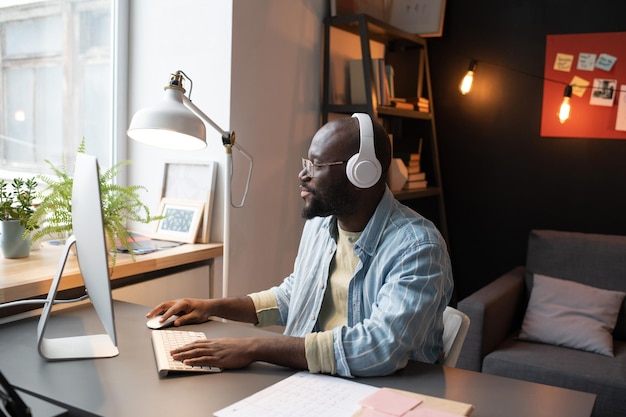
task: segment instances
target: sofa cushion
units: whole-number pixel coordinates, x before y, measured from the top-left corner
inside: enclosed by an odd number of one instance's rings
[[[626,293],[601,289],[571,281],[535,274],[533,280],[533,286],[519,336],[520,339],[545,343],[593,352],[613,357],[613,339],[612,332],[615,325],[620,307]]]
[[[626,408],[626,342],[620,341],[615,341],[613,358],[579,350],[549,345],[521,341],[510,338],[502,344],[493,352],[487,355],[484,359],[482,371],[486,373],[535,382],[597,394],[596,402],[592,416],[623,416]]]
[[[532,230],[529,236],[526,266],[527,270],[526,275],[527,289],[532,288],[532,278],[535,273],[566,279],[603,289],[626,292],[626,263],[623,258],[626,253],[626,236],[609,235],[549,230]],[[614,338],[626,341],[626,298],[622,303],[614,333]]]

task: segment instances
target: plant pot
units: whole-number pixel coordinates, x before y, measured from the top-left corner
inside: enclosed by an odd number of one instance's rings
[[[26,239],[22,238],[25,231],[25,227],[19,223],[19,220],[12,220],[6,220],[0,221],[1,230],[0,243],[4,257],[7,258],[12,259],[28,257],[30,254],[31,241],[30,237]]]

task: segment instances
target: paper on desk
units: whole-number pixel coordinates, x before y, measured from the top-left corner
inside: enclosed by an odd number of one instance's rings
[[[452,417],[469,416],[473,410],[473,405],[411,392],[386,388],[379,388],[338,377],[311,373],[302,371],[295,374],[248,397],[214,413],[214,417],[384,417]],[[401,399],[397,396],[410,397]]]
[[[366,397],[376,392],[379,388],[336,377],[305,372],[299,372],[271,386],[214,413],[215,417],[350,417],[354,415],[361,409],[359,402]]]

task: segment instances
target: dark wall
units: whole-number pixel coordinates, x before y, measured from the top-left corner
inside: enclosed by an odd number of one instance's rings
[[[622,0],[505,0],[447,0],[443,38],[429,38],[428,44],[434,94],[433,101],[435,111],[451,249],[458,299],[463,298],[490,282],[514,266],[524,264],[529,230],[537,228],[626,235],[626,140],[546,138],[540,136],[546,34],[613,32],[626,31]],[[458,91],[458,83],[467,69],[471,57],[479,60],[472,93],[463,97]],[[618,84],[626,84],[626,80],[618,80]]]

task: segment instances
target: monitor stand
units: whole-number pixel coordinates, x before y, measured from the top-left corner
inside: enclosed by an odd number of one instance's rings
[[[48,360],[54,361],[76,359],[103,358],[118,356],[119,351],[109,334],[99,334],[79,336],[72,336],[57,338],[48,338],[44,337],[46,327],[58,289],[64,268],[72,246],[75,245],[76,240],[73,234],[66,242],[64,250],[58,265],[57,272],[52,283],[38,324],[37,331],[38,350],[41,356]]]

